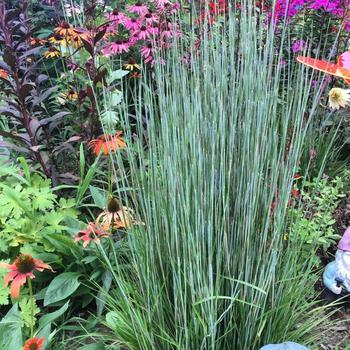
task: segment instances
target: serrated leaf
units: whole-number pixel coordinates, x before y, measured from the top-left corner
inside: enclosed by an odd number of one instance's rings
[[[30,298],[24,297],[19,301],[20,315],[20,316],[24,323],[26,327],[30,328],[32,321],[35,325],[36,319],[36,315],[40,312],[40,308],[37,307],[36,302],[34,299],[33,304]],[[32,315],[34,316],[33,321],[32,319]]]

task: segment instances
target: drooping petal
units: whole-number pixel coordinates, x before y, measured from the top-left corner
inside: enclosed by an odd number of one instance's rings
[[[19,295],[20,287],[24,285],[26,281],[26,275],[24,274],[18,274],[11,284],[10,291],[11,296],[15,299],[18,299]]]
[[[39,271],[44,271],[42,270],[47,269],[53,271],[52,267],[49,265],[45,263],[42,260],[38,259],[34,259],[35,267],[35,269]]]
[[[4,286],[7,286],[9,283],[11,281],[17,276],[18,272],[19,271],[12,271],[10,272],[5,276],[4,281]]]
[[[9,264],[4,262],[0,262],[0,267],[10,270],[16,270],[16,268],[15,264]]]

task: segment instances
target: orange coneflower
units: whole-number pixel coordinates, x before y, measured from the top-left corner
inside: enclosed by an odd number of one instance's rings
[[[89,143],[89,148],[93,150],[93,151],[96,155],[100,155],[101,149],[105,155],[109,154],[112,151],[114,151],[119,148],[122,148],[127,147],[125,141],[119,136],[122,135],[122,131],[118,131],[114,136],[108,134],[104,134],[99,137],[99,138],[91,140]]]
[[[90,222],[89,224],[88,222],[87,228],[78,232],[74,239],[76,242],[82,240],[83,242],[83,247],[86,247],[90,242],[99,243],[101,238],[105,238],[109,236],[109,232],[108,232],[104,230],[94,223]]]
[[[58,49],[52,46],[52,47],[49,48],[48,51],[44,52],[43,54],[45,58],[53,58],[60,57],[61,53]]]
[[[0,78],[7,79],[8,79],[9,75],[7,71],[3,69],[0,69]]]
[[[96,219],[95,224],[107,231],[109,231],[113,229],[128,228],[137,223],[134,217],[135,217],[134,211],[130,208],[121,205],[117,199],[111,198],[108,202],[107,209],[98,215]]]
[[[41,350],[42,347],[45,340],[45,338],[44,337],[40,338],[34,337],[26,341],[24,345],[23,350]]]
[[[67,40],[61,35],[57,33],[55,33],[48,39],[51,44],[60,45],[64,46],[65,48],[67,45]]]
[[[77,31],[69,25],[69,23],[62,21],[59,26],[54,29],[54,32],[60,35],[61,35],[67,39],[77,34]]]
[[[30,39],[30,43],[32,46],[39,45],[43,45],[47,42],[45,41],[47,40],[36,37],[31,37]]]
[[[47,264],[45,264],[42,260],[38,259],[34,259],[31,255],[27,254],[20,254],[15,260],[13,264],[9,264],[0,262],[0,266],[11,271],[5,276],[4,281],[4,285],[7,286],[12,280],[10,290],[11,296],[15,299],[19,298],[19,293],[20,287],[24,285],[27,279],[28,278],[32,279],[35,277],[33,273],[36,270],[41,272],[45,269],[49,269],[53,271],[51,267]]]

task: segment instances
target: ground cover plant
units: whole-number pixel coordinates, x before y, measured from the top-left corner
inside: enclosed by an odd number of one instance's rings
[[[189,349],[258,349],[267,344],[293,340],[313,349],[345,348],[348,340],[328,337],[334,327],[347,321],[339,316],[339,304],[323,300],[320,275],[333,253],[343,229],[349,226],[346,211],[350,185],[348,165],[349,79],[349,5],[347,1],[184,1],[40,1],[0,2],[0,239],[0,348],[9,350],[90,349]]]

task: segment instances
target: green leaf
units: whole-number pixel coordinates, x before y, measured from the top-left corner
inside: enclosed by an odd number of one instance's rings
[[[123,99],[123,93],[119,90],[115,90],[111,95],[111,100],[110,102],[112,107],[115,107],[120,104]]]
[[[42,331],[46,326],[50,324],[64,314],[68,308],[69,304],[69,301],[67,301],[61,308],[51,313],[46,314],[39,319],[38,333],[41,329]]]
[[[31,326],[32,322],[36,323],[36,318],[32,319],[32,315],[34,316],[38,314],[40,310],[37,306],[35,301],[34,299],[33,308],[33,312],[32,309],[32,303],[30,299],[31,298],[24,297],[19,301],[20,315],[21,319],[22,319],[25,325],[25,326],[29,328]]]
[[[90,185],[89,187],[94,203],[98,208],[103,209],[106,207],[106,194],[101,190],[95,187]]]
[[[129,72],[128,70],[124,70],[120,69],[121,70],[118,70],[111,72],[107,79],[108,83],[111,84],[114,80],[121,79],[128,74],[129,74]]]
[[[105,306],[106,300],[106,296],[108,293],[110,289],[112,282],[112,273],[108,270],[103,273],[102,278],[102,283],[103,285],[96,298],[97,314],[99,316],[101,316]]]
[[[77,350],[104,350],[105,348],[103,343],[99,342],[100,343],[91,344],[83,346],[78,348]]]
[[[17,350],[21,349],[23,344],[22,341],[22,328],[24,324],[20,317],[20,315],[17,302],[9,311],[4,318],[0,321],[0,349],[13,350]]]
[[[51,245],[55,247],[57,251],[63,254],[67,255],[71,255],[72,252],[75,252],[77,254],[81,253],[80,252],[79,248],[73,240],[72,238],[58,234],[47,234],[45,238],[49,241]]]
[[[49,305],[61,300],[65,299],[75,292],[80,285],[79,278],[81,275],[80,273],[70,272],[65,272],[54,278],[51,282],[46,292],[44,300],[44,306]]]

